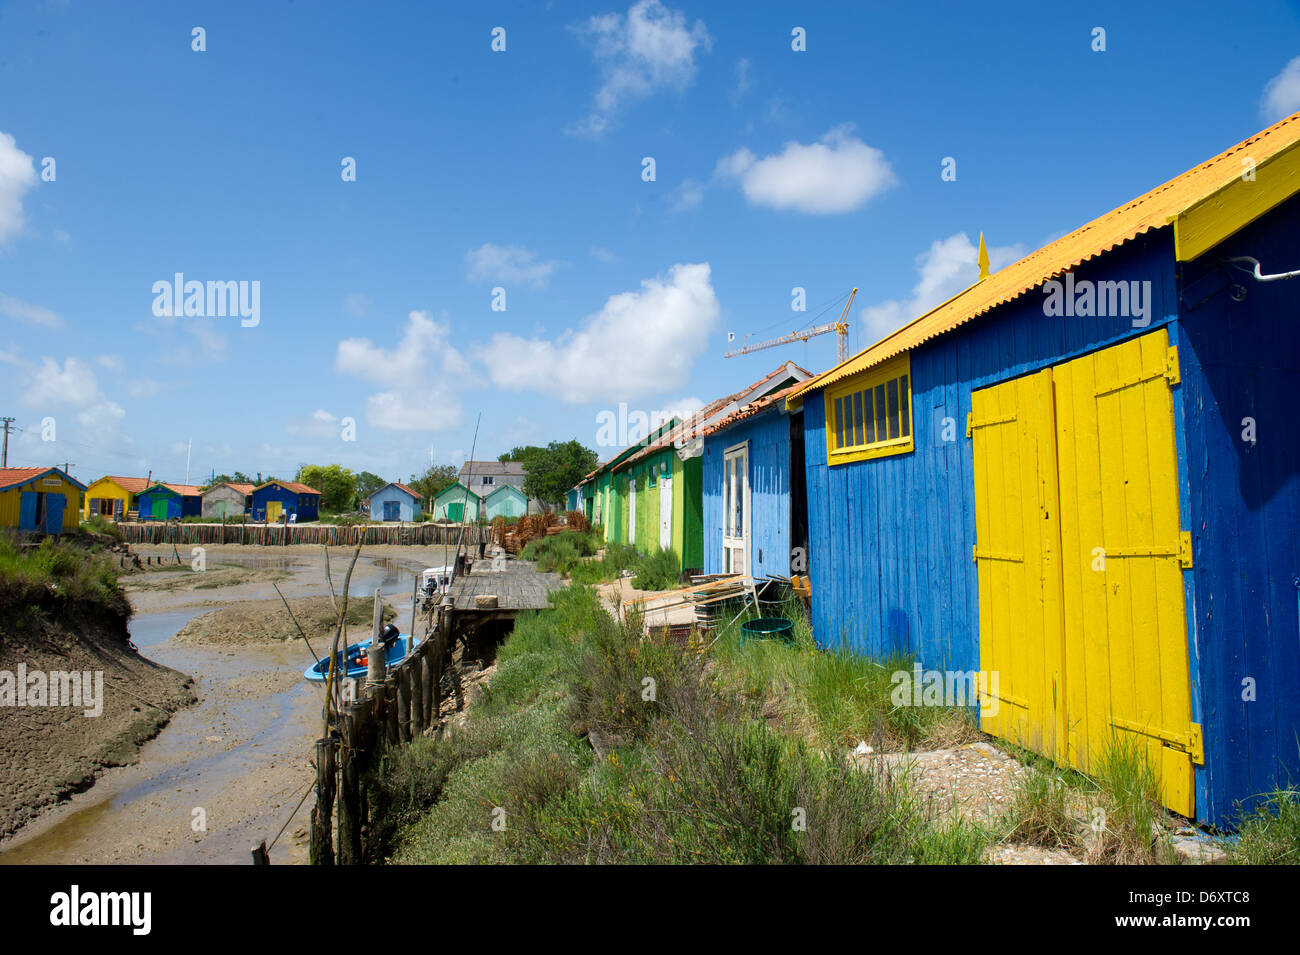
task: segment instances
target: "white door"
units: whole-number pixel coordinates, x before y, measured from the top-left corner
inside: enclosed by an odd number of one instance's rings
[[[636,483],[635,478],[629,478],[628,485],[628,497],[629,501],[628,510],[629,529],[628,534],[628,543],[634,545],[636,541]]]
[[[748,444],[742,444],[727,450],[724,457],[723,508],[723,573],[747,574],[749,569],[749,495],[747,458]]]
[[[665,550],[670,549],[672,542],[672,511],[673,507],[672,490],[672,480],[670,476],[661,476],[659,483],[660,521],[660,549]]]

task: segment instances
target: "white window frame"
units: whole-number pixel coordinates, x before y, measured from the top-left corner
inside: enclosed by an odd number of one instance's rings
[[[750,449],[748,440],[725,449],[723,459],[722,569],[724,573],[737,573],[748,576],[752,568],[750,556],[751,530],[751,492],[748,470]],[[741,512],[739,526],[736,526],[734,500],[739,489]]]

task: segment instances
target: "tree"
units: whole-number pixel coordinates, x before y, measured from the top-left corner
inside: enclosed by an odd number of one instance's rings
[[[340,511],[350,507],[356,491],[356,479],[352,471],[336,463],[324,466],[306,465],[300,468],[295,480],[308,485],[321,493],[320,507],[324,510]]]
[[[426,469],[422,475],[413,475],[408,484],[426,503],[457,481],[458,470],[450,465],[433,465]]]
[[[568,491],[598,465],[597,453],[574,440],[565,442],[551,441],[546,447],[528,446],[513,449],[500,457],[501,461],[513,461],[522,464],[526,472],[523,487],[525,495],[551,505],[563,505]]]
[[[367,499],[389,483],[382,478],[369,471],[362,471],[355,476],[355,502],[359,503],[362,500]]]

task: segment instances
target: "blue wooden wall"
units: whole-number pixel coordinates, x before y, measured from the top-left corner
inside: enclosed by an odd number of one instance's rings
[[[774,405],[705,438],[702,462],[703,486],[704,573],[722,573],[722,505],[723,465],[726,448],[749,441],[749,467],[752,576],[760,578],[770,574],[790,576],[790,419]]]
[[[252,515],[255,520],[266,520],[267,502],[277,500],[282,503],[284,512],[296,514],[295,522],[314,521],[318,519],[319,495],[302,495],[290,489],[277,485],[254,489],[252,496]]]
[[[1115,252],[1075,270],[1076,279],[1152,281],[1153,309],[1150,326],[1135,329],[1126,317],[1045,317],[1041,292],[1033,292],[914,350],[911,361],[915,452],[828,468],[826,461],[824,400],[821,389],[806,393],[804,407],[813,632],[820,646],[835,647],[846,641],[851,648],[879,657],[913,653],[926,668],[978,668],[977,573],[971,554],[975,541],[972,450],[965,428],[972,390],[1024,374],[1168,324],[1176,314],[1172,236],[1164,230],[1135,240]],[[945,419],[950,419],[952,440],[944,441]]]
[[[422,512],[422,506],[420,502],[401,489],[390,484],[381,489],[371,496],[369,503],[369,516],[371,520],[383,521],[385,512],[384,501],[397,501],[399,505],[399,515],[398,520],[405,522],[411,522],[417,519]]]
[[[1244,301],[1234,303],[1216,266],[1219,259],[1246,254],[1260,260],[1265,273],[1300,269],[1300,243],[1294,238],[1300,219],[1300,199],[1292,199],[1184,269],[1179,339],[1190,498],[1189,507],[1195,566],[1189,612],[1201,677],[1200,696],[1207,771],[1198,774],[1197,807],[1208,804],[1214,818],[1235,815],[1234,803],[1300,780],[1300,420],[1296,404],[1300,378],[1300,280],[1260,283],[1243,273],[1227,273],[1247,291]],[[1256,444],[1243,440],[1244,418],[1256,420]],[[1253,681],[1255,700],[1246,700],[1244,681]]]

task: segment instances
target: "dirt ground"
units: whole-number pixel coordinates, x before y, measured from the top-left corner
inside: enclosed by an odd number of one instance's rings
[[[58,804],[34,806],[41,814],[0,844],[0,863],[248,863],[250,846],[284,831],[271,849],[272,863],[305,863],[310,800],[298,804],[315,780],[310,758],[320,730],[321,690],[302,676],[314,660],[289,619],[272,583],[278,585],[319,653],[327,641],[320,623],[329,601],[322,547],[246,548],[206,547],[203,571],[187,568],[194,555],[181,550],[184,569],[177,569],[172,548],[135,547],[137,553],[165,560],[129,575],[123,581],[135,613],[129,626],[146,668],[191,675],[196,704],[176,711],[169,724],[150,741],[132,736],[123,758],[94,779],[94,784]],[[410,625],[410,598],[416,572],[451,562],[454,548],[381,546],[364,549],[353,573],[349,641],[369,635],[369,598],[379,586],[404,632]],[[353,548],[332,548],[328,556],[335,590],[340,591]],[[29,760],[39,748],[24,744],[4,761],[24,753]],[[0,741],[16,738],[0,729]]]

